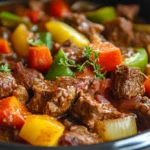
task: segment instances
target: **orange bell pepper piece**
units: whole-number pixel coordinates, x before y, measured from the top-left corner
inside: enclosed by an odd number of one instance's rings
[[[11,49],[10,48],[7,40],[0,38],[0,53],[8,54],[11,53]]]
[[[148,75],[147,78],[144,83],[145,88],[146,92],[147,95],[150,96],[150,75]]]
[[[29,66],[30,68],[34,68],[40,71],[44,72],[48,71],[48,70],[50,67],[52,63],[52,58],[51,53],[48,48],[49,47],[43,46],[39,46],[35,47],[29,47]]]

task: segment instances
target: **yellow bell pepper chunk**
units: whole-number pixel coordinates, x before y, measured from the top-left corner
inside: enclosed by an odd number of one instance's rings
[[[28,35],[29,33],[27,28],[24,24],[20,24],[15,30],[12,34],[11,39],[11,40],[13,47],[17,54],[21,56],[22,57],[27,57],[28,55],[28,46],[29,48],[28,41],[27,42]]]
[[[65,128],[61,123],[54,118],[47,115],[30,115],[28,116],[27,117],[25,123],[20,132],[19,135],[21,137],[25,140],[31,144],[35,146],[56,146],[58,145],[58,141],[63,132]]]
[[[65,23],[57,21],[51,21],[47,23],[46,22],[46,26],[45,24],[47,30],[51,33],[55,41],[61,44],[65,42],[66,40],[71,39],[73,43],[77,46],[82,47],[87,46],[89,44],[89,40],[82,34],[77,31],[73,28]]]

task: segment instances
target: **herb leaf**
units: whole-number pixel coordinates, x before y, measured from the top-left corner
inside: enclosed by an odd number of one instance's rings
[[[28,39],[28,44],[32,46],[45,46],[45,45],[42,41],[38,39],[36,40],[32,39]]]
[[[11,70],[9,69],[7,64],[3,64],[5,65],[1,65],[0,68],[0,72],[6,72],[11,73]]]

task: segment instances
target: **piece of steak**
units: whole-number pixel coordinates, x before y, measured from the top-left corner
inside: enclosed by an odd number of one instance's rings
[[[112,72],[112,74],[111,78],[113,82],[112,83],[112,87],[113,95],[117,98],[124,98],[129,99],[135,96],[139,95],[143,95],[145,93],[144,82],[146,80],[146,76],[141,72],[139,68],[131,68],[125,65],[118,65],[115,70],[115,71]]]

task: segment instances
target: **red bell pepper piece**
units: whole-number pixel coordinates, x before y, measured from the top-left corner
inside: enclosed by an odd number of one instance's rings
[[[49,51],[48,47],[44,46],[39,46],[35,47],[29,47],[29,67],[32,68],[36,69],[43,72],[49,71],[48,70],[50,67],[52,63],[52,58],[50,50]]]
[[[8,97],[1,100],[0,101],[0,126],[7,126],[15,128],[21,128],[23,125],[27,116],[31,114],[27,109],[16,97],[12,96],[13,97]]]
[[[37,22],[39,18],[39,13],[40,15],[39,11],[29,10],[28,12],[27,10],[27,15],[32,23],[36,23]]]
[[[61,17],[67,13],[71,12],[70,11],[69,8],[66,3],[62,0],[51,0],[50,4],[50,8],[49,9],[51,15],[55,17],[59,17],[57,18]]]
[[[11,53],[11,49],[10,48],[7,40],[1,38],[0,41],[0,53],[8,54]]]

